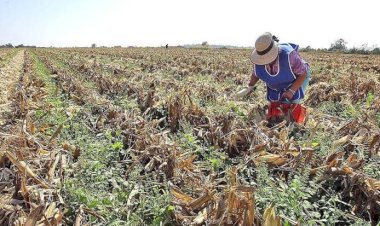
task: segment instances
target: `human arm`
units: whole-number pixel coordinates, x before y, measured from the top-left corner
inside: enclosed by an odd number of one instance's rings
[[[250,81],[249,82],[247,87],[242,90],[238,92],[238,96],[241,97],[243,97],[249,94],[253,91],[255,86],[259,79],[255,74],[254,70],[253,70]]]
[[[249,82],[248,85],[248,87],[254,87],[259,80],[259,79],[256,75],[254,71],[253,71]]]
[[[295,81],[286,92],[283,93],[282,98],[285,99],[291,100],[296,92],[302,85],[306,78],[306,75],[299,75],[296,79]]]
[[[293,51],[290,55],[289,58],[291,67],[294,74],[296,78],[292,85],[289,88],[283,95],[282,98],[285,99],[291,100],[296,92],[301,87],[305,80],[307,75],[307,71],[309,66],[302,60],[297,51]]]

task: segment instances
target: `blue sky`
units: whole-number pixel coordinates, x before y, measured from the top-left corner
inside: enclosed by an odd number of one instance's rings
[[[0,44],[6,43],[45,46],[89,46],[93,43],[109,46],[118,45],[127,46],[131,45],[140,46],[159,46],[168,43],[172,45],[200,43],[205,40],[212,44],[220,44],[244,46],[253,46],[257,36],[267,31],[277,35],[281,41],[298,43],[302,46],[327,47],[335,40],[339,38],[344,38],[350,46],[359,46],[364,43],[380,46],[380,32],[377,28],[379,20],[378,11],[380,7],[379,1],[373,0],[349,1],[333,0],[311,0],[307,1],[295,0],[274,0],[270,1],[236,0],[232,1],[224,0],[215,1],[209,0],[111,0],[0,0]]]

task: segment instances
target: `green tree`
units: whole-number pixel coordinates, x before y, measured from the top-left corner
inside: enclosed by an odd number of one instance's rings
[[[333,43],[331,45],[329,49],[331,51],[343,51],[347,50],[347,42],[343,39],[341,38],[337,40]]]

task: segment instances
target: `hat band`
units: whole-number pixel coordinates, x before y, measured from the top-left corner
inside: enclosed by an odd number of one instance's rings
[[[261,51],[257,51],[257,54],[260,55],[264,55],[269,52],[272,48],[274,44],[273,40],[272,39],[271,43],[265,50]]]

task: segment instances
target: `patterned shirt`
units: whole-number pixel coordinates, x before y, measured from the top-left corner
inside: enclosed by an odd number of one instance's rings
[[[301,75],[306,75],[309,67],[309,65],[304,61],[302,59],[297,51],[292,51],[289,55],[289,57],[291,68],[293,72],[296,76],[297,77]],[[273,75],[277,73],[278,71],[278,57],[273,63],[265,65],[269,73]],[[253,67],[251,79],[248,84],[248,86],[252,86],[255,78],[255,76],[257,80],[257,76],[256,74],[254,64]]]

